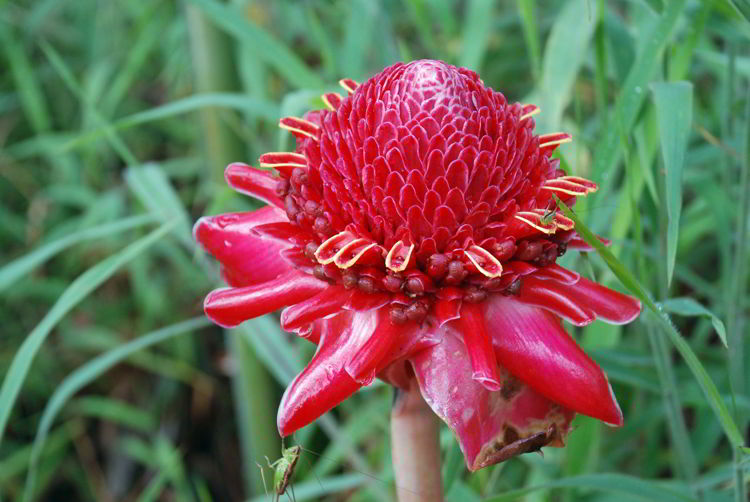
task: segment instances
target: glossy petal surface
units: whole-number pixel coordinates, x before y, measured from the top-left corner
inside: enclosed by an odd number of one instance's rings
[[[491,392],[471,377],[472,370],[466,350],[457,333],[448,327],[441,334],[441,343],[419,353],[411,359],[424,398],[436,414],[454,431],[464,454],[467,467],[473,471],[502,461],[519,454],[537,450],[543,446],[562,446],[574,413],[547,399],[507,373],[503,370],[502,390]]]
[[[485,314],[487,321],[494,329],[492,336],[498,362],[510,372],[536,391],[553,401],[577,412],[597,418],[611,425],[623,425],[622,413],[615,399],[606,376],[596,363],[583,351],[563,328],[560,322],[553,314],[510,298],[496,297],[485,303]]]

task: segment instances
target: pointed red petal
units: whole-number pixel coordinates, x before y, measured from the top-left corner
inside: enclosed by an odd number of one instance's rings
[[[568,296],[569,291],[576,287],[563,285],[554,281],[538,279],[534,276],[528,276],[523,279],[519,297],[522,302],[549,310],[577,326],[586,326],[596,319],[595,313],[589,309],[583,308],[575,301]]]
[[[221,262],[227,270],[226,276],[232,278],[232,284],[246,286],[268,281],[291,269],[290,265],[279,255],[286,246],[274,240],[260,238],[251,235],[252,228],[269,223],[287,221],[286,214],[271,205],[255,211],[243,213],[232,213],[199,219],[193,229],[194,238],[201,244],[203,248]],[[252,256],[252,260],[247,259]]]
[[[472,471],[497,463],[522,453],[537,450],[544,445],[561,446],[574,413],[553,403],[506,373],[503,374],[503,390],[495,392],[489,391],[471,377],[472,370],[465,345],[461,342],[459,334],[447,325],[440,333],[441,343],[415,354],[411,359],[423,396],[432,409],[455,433],[465,457],[467,467]]]
[[[566,292],[569,298],[585,309],[593,311],[598,318],[612,324],[625,324],[634,320],[639,314],[641,310],[641,302],[635,298],[608,288],[582,277],[572,288],[561,285],[555,287]]]
[[[351,295],[351,291],[347,291],[341,286],[330,286],[315,296],[287,308],[282,312],[281,319],[281,325],[284,330],[293,332],[307,324],[339,312],[342,308],[343,304],[346,303]]]
[[[273,311],[285,306],[301,302],[321,291],[330,285],[307,274],[294,271],[278,277],[270,282],[239,288],[225,288],[212,291],[206,298],[204,302],[204,310],[207,316],[216,323],[225,327],[237,326],[244,321]]]
[[[589,358],[562,327],[560,322],[554,315],[539,308],[528,305],[512,298],[496,295],[484,302],[486,321],[492,332],[494,345],[499,363],[535,390],[549,399],[577,412],[597,418],[609,424],[619,426],[623,424],[623,417],[605,374],[593,360]]]
[[[545,279],[550,279],[567,285],[571,285],[577,283],[581,276],[577,273],[553,263],[549,265],[539,268],[534,274],[534,278]]]
[[[486,328],[482,312],[479,304],[464,302],[461,309],[461,314],[458,320],[458,324],[469,355],[472,368],[472,378],[491,391],[496,391],[500,389],[497,363],[493,349],[490,336]]]
[[[377,326],[370,336],[360,346],[345,366],[346,370],[355,380],[363,385],[369,385],[378,373],[393,362],[437,342],[434,337],[427,333],[423,333],[421,328],[417,323],[411,322],[401,325],[394,325],[390,320],[388,309],[380,309],[375,313]]]
[[[225,178],[228,184],[237,191],[278,207],[283,209],[284,205],[283,202],[276,193],[276,189],[279,179],[272,176],[266,172],[242,163],[234,163],[227,166],[225,173]]]
[[[370,315],[365,315],[345,312],[330,319],[316,323],[319,332],[320,340],[316,354],[307,366],[286,389],[279,407],[277,417],[277,425],[281,436],[287,436],[310,423],[348,397],[361,387],[346,371],[344,367],[356,345],[374,331],[375,325]]]

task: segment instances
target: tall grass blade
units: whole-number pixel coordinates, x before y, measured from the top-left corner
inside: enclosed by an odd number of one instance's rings
[[[494,2],[490,0],[470,0],[467,6],[467,12],[464,23],[462,41],[462,50],[459,59],[459,65],[480,72],[482,63],[487,50],[491,33],[492,11],[494,7]]]
[[[629,135],[646,96],[646,85],[657,68],[660,57],[676,26],[687,0],[672,0],[666,4],[664,10],[658,20],[643,37],[644,41],[621,88],[615,104],[614,116],[610,115],[610,122],[617,121],[617,127],[611,124],[603,129],[603,135],[597,143],[594,153],[594,162],[592,169],[595,179],[600,179],[607,172],[599,190],[592,199],[592,204],[610,197],[616,177],[617,160],[620,153],[620,135]],[[607,216],[606,212],[601,212],[597,217],[596,213],[592,221],[592,226],[596,231],[605,224]]]
[[[26,338],[14,357],[5,375],[0,392],[0,444],[2,441],[6,426],[15,402],[35,356],[49,333],[60,320],[81,301],[116,272],[124,265],[139,255],[163,237],[175,227],[170,221],[142,238],[134,242],[121,251],[107,258],[80,275],[64,292],[40,322]]]
[[[597,3],[584,0],[566,2],[555,20],[545,45],[540,78],[533,100],[527,101],[537,103],[543,112],[535,117],[540,132],[558,132],[563,112],[571,98],[574,81],[586,57],[587,49],[597,24]]]
[[[52,424],[62,408],[75,393],[130,356],[144,349],[181,334],[198,330],[211,325],[210,321],[203,317],[197,317],[149,333],[98,356],[81,366],[63,380],[57,388],[45,407],[37,431],[34,441],[30,459],[23,500],[27,501],[31,499],[35,483],[37,465]]]
[[[323,81],[293,52],[267,32],[258,26],[249,22],[233,8],[225,5],[215,0],[188,0],[199,8],[220,27],[235,38],[250,43],[256,50],[257,54],[280,73],[285,76],[289,84],[295,87],[319,88],[324,85]]]
[[[612,473],[601,473],[599,474],[590,474],[565,478],[522,489],[509,491],[501,495],[484,499],[484,502],[510,502],[520,500],[527,495],[539,490],[554,488],[578,488],[599,491],[607,493],[627,495],[645,501],[676,502],[692,502],[696,499],[674,490],[654,481],[646,480],[631,476]]]
[[[6,289],[19,279],[28,274],[35,268],[53,256],[72,246],[85,241],[98,239],[149,224],[158,221],[154,215],[148,214],[125,218],[75,232],[45,244],[7,264],[0,268],[0,292]]]
[[[673,275],[677,249],[680,217],[682,206],[682,184],[687,144],[692,124],[692,103],[693,87],[691,83],[683,82],[655,83],[651,85],[657,113],[664,165],[666,170],[666,206],[668,218],[667,239],[667,282],[670,283]]]

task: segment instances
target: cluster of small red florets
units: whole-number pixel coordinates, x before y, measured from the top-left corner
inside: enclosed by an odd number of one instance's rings
[[[388,293],[397,295],[391,303],[392,322],[421,321],[431,309],[435,295],[457,296],[468,302],[481,302],[489,293],[518,294],[522,279],[521,262],[540,267],[552,264],[566,251],[567,241],[573,237],[572,222],[551,210],[553,192],[568,198],[595,190],[595,185],[579,178],[565,177],[549,154],[562,142],[569,140],[568,135],[534,136],[532,115],[538,110],[535,106],[509,105],[502,94],[485,87],[474,72],[425,61],[419,65],[395,65],[361,87],[349,79],[341,83],[354,94],[347,98],[328,93],[324,98],[330,109],[312,112],[303,119],[287,118],[280,123],[298,137],[296,152],[271,153],[261,156],[261,166],[277,168],[281,176],[275,188],[290,221],[297,227],[294,248],[286,251],[286,257],[319,279],[370,294]],[[514,261],[510,271],[502,265]]]

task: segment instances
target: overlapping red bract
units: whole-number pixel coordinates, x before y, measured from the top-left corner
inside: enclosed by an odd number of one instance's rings
[[[639,301],[591,282],[554,263],[569,248],[582,248],[571,221],[554,210],[553,193],[570,204],[597,188],[593,182],[563,173],[551,152],[570,137],[565,134],[533,135],[535,106],[508,103],[503,95],[485,86],[474,72],[429,60],[391,66],[362,85],[348,79],[341,82],[349,95],[327,94],[323,98],[330,110],[312,111],[303,118],[285,117],[279,124],[297,137],[296,151],[261,155],[261,167],[274,169],[279,176],[242,164],[230,164],[225,175],[230,186],[271,205],[254,212],[202,218],[195,226],[195,238],[222,263],[223,274],[230,287],[211,292],[205,300],[205,314],[224,327],[285,307],[281,326],[319,345],[315,357],[285,392],[278,414],[279,431],[285,436],[304,426],[377,377],[404,388],[415,377],[428,404],[455,431],[470,469],[474,470],[545,445],[561,446],[576,411],[621,426],[623,418],[605,375],[562,328],[561,318],[581,327],[598,318],[611,323],[628,323],[640,313]]]

